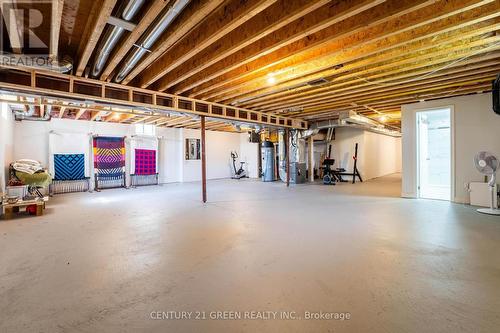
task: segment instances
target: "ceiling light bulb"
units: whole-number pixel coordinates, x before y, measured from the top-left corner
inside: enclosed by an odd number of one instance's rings
[[[275,77],[271,75],[271,77],[270,75],[267,79],[268,84],[273,85],[276,83],[276,79]]]
[[[388,119],[388,117],[384,115],[385,116],[382,116],[379,118],[381,122],[386,122]]]

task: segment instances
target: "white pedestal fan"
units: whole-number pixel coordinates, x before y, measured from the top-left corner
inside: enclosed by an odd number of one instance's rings
[[[500,215],[500,211],[498,207],[494,207],[495,197],[497,194],[494,189],[495,189],[496,179],[496,171],[499,165],[498,159],[492,154],[488,152],[483,151],[478,153],[474,158],[474,163],[479,172],[483,174],[491,176],[490,180],[488,183],[490,191],[491,199],[490,208],[485,208],[477,209],[478,212],[491,215]]]

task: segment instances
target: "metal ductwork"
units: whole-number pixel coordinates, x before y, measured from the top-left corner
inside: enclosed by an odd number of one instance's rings
[[[96,59],[93,65],[91,73],[93,77],[97,77],[102,71],[112,51],[121,38],[125,30],[124,28],[118,26],[114,26],[108,30],[102,42],[101,43],[101,47],[97,49]],[[127,4],[122,11],[121,16],[124,20],[128,21],[132,20],[139,10],[143,4],[145,0],[129,0]]]
[[[57,61],[55,66],[54,64],[51,65],[51,69],[60,73],[70,73],[73,68],[73,62],[71,58],[67,56],[63,57],[62,61]]]
[[[163,15],[149,32],[143,37],[141,42],[138,47],[135,48],[133,52],[129,54],[114,81],[119,82],[123,81],[130,72],[151,48],[157,40],[170,25],[181,11],[186,7],[190,0],[177,0]]]
[[[51,119],[51,113],[52,107],[51,105],[47,105],[47,109],[43,117],[34,117],[35,109],[34,105],[28,105],[28,110],[24,112],[22,111],[14,111],[15,120],[18,121],[26,120],[27,121],[50,121]]]
[[[300,139],[306,139],[319,133],[319,129],[315,128],[317,129],[309,129],[300,131],[299,134],[298,133]]]
[[[14,110],[14,115],[16,120],[22,120],[33,116],[35,112],[35,109],[33,105],[28,105],[28,110],[26,111],[22,111]]]
[[[279,130],[278,133],[278,153],[279,159],[278,170],[278,174],[281,181],[286,182],[287,177],[286,168],[286,156],[285,152],[286,150],[285,145],[287,144],[285,141],[285,134],[284,130]]]
[[[339,119],[332,120],[328,120],[315,123],[311,125],[310,130],[317,130],[335,128],[339,127],[350,128],[354,128],[369,131],[380,134],[396,137],[400,137],[401,133],[395,130],[391,130],[371,119],[360,115],[352,111],[347,112],[343,112],[339,113]]]
[[[304,139],[300,137],[299,132],[298,130],[291,130],[290,133],[291,134],[290,139],[290,162],[293,163],[305,163],[305,156],[306,158],[305,149],[305,141]]]
[[[285,152],[287,143],[289,149],[287,150],[290,155],[290,182],[296,184],[305,182],[305,165],[306,167],[305,158],[305,140],[301,138],[298,130],[293,130],[289,131],[290,135],[285,143],[285,134],[284,130],[278,130],[278,149],[279,161],[278,170],[279,178],[285,183],[287,179],[287,157]]]
[[[23,55],[22,58],[22,62],[20,62],[18,66],[27,68],[41,70],[39,69],[46,70],[61,73],[66,73],[70,72],[73,68],[73,62],[70,57],[66,56],[60,61],[58,60],[54,60],[50,58],[46,59],[42,59],[44,61],[40,61],[41,59],[39,56],[35,56]],[[21,57],[18,55],[14,55],[11,57],[17,58]]]

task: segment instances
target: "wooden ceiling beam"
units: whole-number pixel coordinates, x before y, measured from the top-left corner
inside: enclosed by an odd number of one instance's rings
[[[191,121],[193,119],[190,117],[180,116],[180,117],[173,119],[172,120],[168,122],[163,124],[163,126],[170,127],[179,124],[179,123],[183,123],[187,121]]]
[[[112,122],[121,123],[126,121],[137,116],[134,114],[125,114],[118,112],[111,112],[110,114],[106,116],[103,120],[105,122]]]
[[[392,107],[396,106],[400,109],[400,105],[419,102],[421,100],[429,100],[446,98],[476,93],[490,88],[492,84],[481,84],[476,86],[466,87],[457,89],[455,88],[433,92],[425,98],[412,96],[406,96],[369,104],[372,105],[392,105]],[[338,111],[345,111],[351,108],[334,108],[327,107],[323,111],[319,111],[306,117],[310,122],[331,119],[338,115]]]
[[[151,124],[155,124],[156,122],[165,118],[165,116],[159,116],[144,122],[143,124],[147,124],[147,125]]]
[[[90,118],[90,121],[94,121],[104,112],[102,111],[92,111],[92,114]]]
[[[145,121],[150,119],[154,117],[155,116],[142,116],[142,118],[139,114],[138,117],[140,118],[136,119],[135,118],[132,122],[131,120],[131,124],[135,124],[143,122],[145,122]]]
[[[59,107],[59,118],[63,118],[63,116],[67,108],[65,107],[67,106],[63,106],[63,105]]]
[[[50,96],[50,98],[57,98],[62,101],[72,101],[79,100],[87,104],[88,99],[97,104],[103,104],[114,105],[111,110],[123,113],[140,113],[131,109],[149,110],[145,113],[156,116],[168,113],[180,113],[193,116],[204,116],[212,118],[236,120],[248,123],[267,124],[282,128],[292,128],[303,129],[307,128],[307,123],[299,120],[280,116],[274,117],[266,117],[261,113],[251,110],[219,104],[143,89],[92,79],[78,77],[70,75],[19,67],[0,65],[4,75],[0,75],[0,89],[16,90],[16,94],[28,96],[35,94],[39,96]],[[12,82],[9,78],[13,70],[24,72],[27,80],[19,80]],[[58,89],[48,89],[48,82]],[[115,94],[118,90],[122,94]],[[44,80],[38,80],[41,76]]]
[[[191,124],[187,124],[189,125],[182,126],[182,128],[191,129],[198,129],[202,126],[200,126],[200,121],[198,120],[199,121],[195,121]],[[206,130],[207,128],[211,122],[209,121],[207,121],[206,124]]]
[[[122,114],[118,122],[121,123],[123,123],[136,117],[136,115],[134,114]]]
[[[215,9],[225,1],[223,0],[193,0],[188,7],[187,7],[180,13],[178,18],[174,21],[168,29],[168,33],[164,33],[157,41],[151,51],[127,76],[122,82],[123,84],[127,84],[148,67],[158,58],[168,50],[186,34],[199,24],[203,20]]]
[[[390,0],[381,4],[381,1],[346,0],[333,2],[330,6],[325,6],[307,15],[303,19],[295,21],[264,38],[257,43],[247,46],[238,52],[207,68],[172,89],[178,93],[185,92],[205,83],[204,87],[207,87],[209,81],[221,76],[231,76],[245,68],[252,70],[254,67],[263,66],[269,61],[277,61],[306,49],[321,45],[325,41],[343,34],[351,33],[358,30],[387,20],[396,13],[402,14],[410,8],[415,9],[432,1],[420,0],[416,1],[404,0],[400,1]]]
[[[53,0],[52,3],[52,17],[51,22],[49,54],[52,59],[57,59],[58,55],[58,50],[60,33],[64,3],[64,0]]]
[[[391,17],[385,22],[362,29],[352,30],[348,29],[342,33],[344,21],[330,28],[337,28],[337,32],[323,37],[322,43],[313,47],[302,49],[299,44],[285,52],[284,56],[279,54],[270,55],[263,60],[253,62],[246,65],[246,69],[238,68],[227,73],[210,82],[195,89],[190,95],[211,98],[227,91],[227,89],[253,79],[264,77],[269,73],[280,73],[291,69],[302,64],[306,64],[317,59],[324,62],[322,67],[317,70],[324,69],[326,65],[331,68],[357,58],[363,57],[366,53],[357,53],[351,52],[350,58],[338,56],[355,47],[359,47],[372,42],[372,52],[378,52],[386,48],[395,47],[398,43],[419,38],[416,29],[425,24],[436,23],[449,16],[465,11],[472,6],[477,6],[484,3],[478,0],[471,0],[466,3],[460,0],[451,0],[446,2],[439,2],[412,12],[407,13],[403,11],[399,18]],[[362,13],[351,18],[356,20],[350,24],[355,27],[359,20],[364,21],[370,20],[369,14]],[[400,38],[390,38],[398,34]],[[337,59],[333,58],[337,54]]]
[[[182,117],[180,116],[169,116],[171,117],[166,117],[162,120],[158,121],[156,124],[156,126],[160,126],[172,121],[176,119],[178,119]]]
[[[328,103],[334,100],[338,102],[346,100],[349,102],[356,101],[356,98],[374,94],[385,94],[396,90],[402,87],[407,88],[435,82],[446,81],[453,81],[457,79],[482,73],[490,72],[493,70],[500,70],[499,63],[498,61],[493,65],[487,62],[484,66],[470,69],[462,68],[455,70],[455,72],[464,71],[459,74],[454,73],[450,74],[446,73],[441,73],[430,76],[425,79],[419,79],[415,76],[415,82],[405,83],[395,83],[384,86],[366,84],[361,89],[360,86],[354,86],[349,90],[342,93],[337,93],[328,98],[313,100],[307,103],[302,104],[304,109],[310,107],[324,103]]]
[[[284,27],[288,24],[312,12],[315,14],[324,12],[326,5],[331,0],[297,0],[293,1],[285,0],[280,0],[235,29],[222,38],[208,47],[195,57],[190,59],[173,71],[162,77],[156,86],[161,90],[165,90],[197,73],[211,65],[240,50],[253,43],[262,44],[261,39],[278,30]],[[279,40],[284,45],[293,41],[289,38]],[[306,21],[309,15],[301,19],[302,27],[306,27]],[[174,93],[178,94],[183,90],[175,90]],[[291,34],[294,32],[285,28]],[[363,2],[374,2],[365,0]],[[321,7],[321,11],[316,10]]]
[[[162,11],[173,2],[170,0],[154,0],[148,8],[146,12],[142,15],[141,19],[134,29],[115,49],[112,54],[109,61],[99,79],[104,80],[108,79],[116,67],[124,58],[130,50],[134,48],[139,39],[150,26]]]
[[[311,119],[315,119],[315,120],[319,117],[328,117],[341,111],[346,111],[350,110],[358,112],[364,112],[362,106],[353,107],[350,105],[346,104],[338,107],[334,106],[326,105],[320,108],[310,111],[306,118]],[[380,108],[385,106],[390,107],[401,106],[402,104],[411,103],[420,101],[417,95],[411,95],[401,97],[382,100],[369,103],[371,106]],[[460,92],[470,88],[471,87],[463,88],[458,88],[454,87],[449,89],[449,91],[446,89],[439,91],[434,92],[435,95],[439,94],[444,91],[448,92],[456,90],[459,95]]]
[[[216,128],[224,127],[230,125],[226,122],[214,121],[213,123],[212,121],[210,125],[207,125],[207,129],[210,130],[212,130]]]
[[[180,121],[172,123],[170,123],[166,126],[169,127],[178,128],[183,127],[188,123],[190,123],[198,120],[196,120],[192,118],[188,117],[187,119],[184,119]]]
[[[266,77],[259,77],[227,88],[226,91],[249,86],[247,92],[240,99],[252,99],[251,101],[241,103],[242,105],[258,103],[258,100],[273,99],[278,96],[297,93],[303,90],[312,90],[316,88],[308,86],[307,82],[324,78],[328,79],[335,78],[344,73],[348,74],[361,66],[372,65],[413,53],[420,52],[445,44],[488,33],[496,30],[500,21],[498,17],[491,19],[491,14],[484,14],[479,20],[476,16],[469,16],[466,22],[449,19],[417,28],[410,31],[369,43],[356,46],[304,63],[298,64],[274,76],[277,84],[270,86],[265,82]],[[344,64],[341,68],[333,66],[332,64]],[[500,12],[494,14],[500,16]]]
[[[45,99],[42,99],[39,105],[40,116],[42,119],[45,115]]]
[[[97,44],[109,18],[115,5],[118,0],[104,0],[100,1],[95,1],[92,7],[91,13],[86,25],[84,32],[79,45],[77,53],[78,65],[75,72],[76,76],[81,76],[84,72],[88,62]]]
[[[79,120],[83,114],[88,110],[85,109],[80,109],[75,116],[75,120]]]
[[[341,77],[333,83],[324,86],[313,91],[309,91],[288,96],[287,98],[275,98],[276,102],[269,102],[265,105],[260,105],[257,109],[268,111],[302,105],[310,100],[318,100],[328,97],[334,97],[339,93],[361,87],[368,87],[371,85],[365,80],[384,83],[399,79],[403,79],[419,75],[433,75],[430,73],[434,71],[445,70],[441,67],[453,68],[471,64],[482,60],[497,59],[500,55],[498,52],[488,53],[500,49],[500,45],[488,48],[489,45],[481,49],[474,48],[472,43],[445,49],[441,49],[437,52],[425,54],[419,57],[405,59],[370,68],[349,74],[348,77]],[[475,42],[475,45],[483,46],[485,39]],[[466,58],[461,62],[458,61],[467,57],[474,57],[468,62]],[[487,56],[480,56],[486,52]]]
[[[333,105],[332,102],[339,105],[348,104],[354,102],[358,103],[358,100],[369,97],[388,96],[388,95],[419,87],[427,87],[440,86],[449,82],[470,81],[474,80],[483,81],[487,78],[492,77],[494,78],[496,73],[500,70],[500,63],[497,66],[487,67],[480,70],[474,70],[465,72],[460,75],[445,75],[409,83],[392,86],[373,90],[367,89],[355,89],[348,91],[345,95],[340,94],[335,98],[330,98],[311,102],[303,105],[305,114],[310,108],[319,107],[323,105]]]
[[[115,117],[119,117],[119,114],[115,112],[111,112],[110,114],[100,120],[104,122],[109,122],[115,118]]]
[[[215,126],[210,130],[219,131],[224,131],[233,132],[237,132],[235,128],[231,125],[225,124],[221,124],[217,126]]]
[[[141,88],[146,88],[154,82],[186,61],[200,52],[211,44],[223,37],[233,30],[259,13],[277,1],[278,0],[258,0],[241,2],[240,0],[228,0],[224,5],[217,9],[205,20],[176,44],[173,48],[160,57],[146,70],[141,75],[139,80]]]
[[[211,121],[211,120],[206,122],[206,130],[211,130],[212,128],[220,126],[222,124],[228,125],[226,124],[228,123],[217,121]],[[200,121],[196,121],[195,123],[184,126],[183,128],[197,129],[200,128]]]
[[[425,88],[407,89],[403,91],[389,94],[384,96],[379,96],[369,97],[365,99],[361,98],[355,102],[359,104],[372,104],[375,102],[394,99],[403,97],[414,96],[414,100],[418,100],[420,98],[425,98],[424,93],[436,92],[440,92],[448,88],[455,88],[457,91],[462,88],[469,88],[472,86],[477,87],[481,87],[487,84],[491,84],[491,80],[496,76],[484,76],[481,80],[477,79],[469,81],[463,81],[434,85]],[[349,102],[339,105],[335,103],[322,105],[323,106],[308,110],[301,113],[303,117],[314,115],[318,113],[324,112],[324,110],[333,109],[337,107],[349,106]]]
[[[467,3],[458,0],[454,0],[447,2],[441,2],[404,15],[397,19],[393,19],[386,23],[328,42],[325,47],[304,52],[300,55],[290,57],[286,61],[267,68],[268,72],[276,73],[277,80],[303,76],[323,70],[333,69],[337,65],[341,65],[351,61],[413,42],[434,35],[459,28],[477,21],[478,17],[484,20],[492,17],[491,7],[486,11],[479,10],[472,15],[459,16],[462,12],[473,9],[484,2],[473,0]],[[268,86],[268,84],[261,85],[266,79],[267,72],[258,70],[253,73],[249,71],[239,80],[214,91],[208,94],[202,94],[204,99],[225,100],[239,95],[238,91],[230,92],[238,87],[253,90]],[[500,8],[498,2],[495,7]]]
[[[349,63],[337,70],[330,70],[323,72],[322,77],[331,83],[315,87],[307,85],[296,85],[296,88],[290,87],[285,90],[279,90],[273,93],[265,94],[242,104],[257,109],[267,108],[278,103],[287,102],[293,100],[297,100],[329,90],[332,84],[358,78],[361,76],[366,76],[375,71],[389,70],[396,64],[403,66],[412,62],[416,62],[420,59],[428,59],[422,51],[428,51],[438,45],[441,47],[443,40],[439,39],[436,45],[431,43],[433,38],[419,41],[411,45],[401,48],[393,49],[388,52],[379,53],[375,56],[371,56],[364,58],[359,61]],[[478,55],[462,62],[465,64],[475,61],[479,61],[496,58],[496,56],[487,54],[485,55]],[[439,64],[439,60],[432,63],[428,63],[428,65]],[[466,36],[459,31],[458,39],[461,35]],[[453,40],[447,39],[447,41],[455,41]],[[406,56],[401,57],[402,53]]]

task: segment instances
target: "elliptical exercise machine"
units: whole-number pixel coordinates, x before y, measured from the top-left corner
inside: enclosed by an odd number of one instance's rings
[[[240,166],[238,170],[236,168],[236,160],[237,160],[239,156],[238,156],[237,152],[231,152],[232,163],[233,163],[234,174],[232,178],[233,179],[249,178],[248,177],[247,172],[243,167],[245,163],[246,162],[240,162]]]

